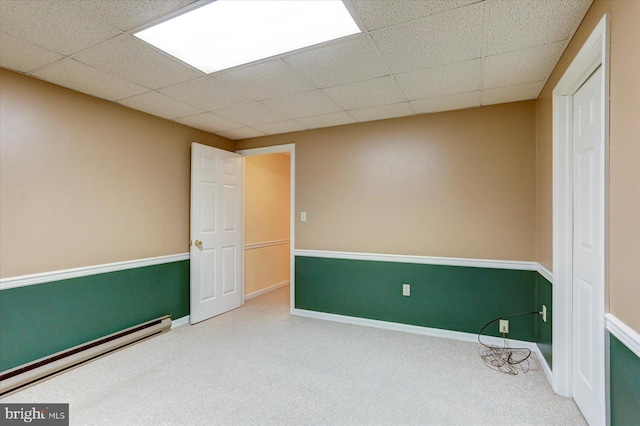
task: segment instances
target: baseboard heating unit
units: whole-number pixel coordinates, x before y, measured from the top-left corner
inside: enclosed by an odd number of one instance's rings
[[[97,339],[5,371],[0,374],[0,396],[6,395],[38,382],[125,347],[167,331],[171,328],[171,317],[167,315]]]

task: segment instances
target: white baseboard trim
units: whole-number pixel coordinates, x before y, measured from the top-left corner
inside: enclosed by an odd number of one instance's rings
[[[245,296],[245,300],[249,300],[253,298],[257,297],[275,290],[290,284],[290,280],[288,280],[270,286],[260,290],[255,291],[246,295]]]
[[[0,290],[8,289],[74,278],[100,274],[149,266],[186,260],[190,259],[190,253],[177,254],[134,260],[69,269],[5,278],[0,280]]]
[[[499,269],[538,271],[540,266],[537,262],[529,261],[494,260],[488,259],[457,258],[408,255],[386,254],[351,252],[330,251],[298,249],[293,251],[295,256],[327,258],[392,262],[404,263],[425,264],[449,266],[475,267]]]
[[[478,342],[478,338],[477,334],[418,326],[384,321],[361,318],[295,308],[291,310],[292,315],[349,324],[410,333],[468,342]],[[536,354],[539,361],[550,383],[552,383],[552,373],[550,368],[536,343],[509,339],[507,340],[511,347],[520,347],[529,349]],[[490,336],[482,336],[483,342],[496,345],[503,345],[504,341],[502,338]]]
[[[606,329],[633,352],[636,356],[640,357],[640,334],[613,315],[609,313],[605,315]]]
[[[190,317],[191,316],[187,315],[172,321],[171,328],[172,329],[186,325],[188,325],[190,322]]]
[[[531,350],[536,353],[539,362],[542,367],[542,368],[545,373],[550,385],[553,385],[553,375],[551,367],[548,364],[545,357],[544,357],[537,344],[534,344],[535,348]]]

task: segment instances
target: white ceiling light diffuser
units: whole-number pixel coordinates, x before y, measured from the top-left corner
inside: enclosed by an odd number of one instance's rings
[[[215,72],[361,32],[341,0],[218,0],[134,34],[135,36],[192,66],[206,73]]]

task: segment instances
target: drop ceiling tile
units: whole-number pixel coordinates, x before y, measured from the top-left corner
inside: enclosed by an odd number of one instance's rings
[[[158,90],[164,94],[188,104],[210,111],[253,102],[253,100],[240,94],[238,91],[223,85],[210,77],[204,77],[184,82]]]
[[[391,104],[401,102],[406,100],[400,89],[398,87],[393,77],[383,77],[375,79],[352,83],[340,86],[323,89],[323,92],[343,108],[347,110],[360,109],[387,104]]]
[[[552,0],[522,0],[518,1],[501,1],[487,2],[488,12],[488,29],[485,53],[490,55],[568,39],[572,36],[592,3],[592,0],[566,0],[562,1]]]
[[[296,118],[307,117],[341,111],[341,108],[319,90],[308,92],[263,101],[265,104],[292,118]]]
[[[256,137],[265,136],[265,133],[259,131],[252,128],[247,127],[243,127],[243,128],[221,132],[217,132],[217,134],[223,137],[234,140],[238,140],[251,138]]]
[[[486,89],[482,91],[482,105],[487,105],[528,100],[537,98],[544,85],[544,81],[490,89]]]
[[[0,27],[3,31],[40,46],[64,55],[69,55],[118,35],[121,31],[109,24],[87,13],[75,3],[63,1],[47,1],[1,0],[0,5]]]
[[[299,122],[311,129],[318,128],[336,126],[354,123],[357,121],[348,113],[346,112],[338,112],[334,113],[309,117],[303,118],[298,119]]]
[[[252,134],[293,129],[300,122],[302,126],[317,127],[346,124],[356,121],[398,114],[408,105],[398,101],[409,99],[415,111],[429,112],[443,108],[461,108],[466,95],[486,104],[533,98],[537,95],[560,53],[591,4],[591,0],[415,0],[345,0],[367,32],[295,52],[272,59],[207,76],[122,31],[201,4],[200,0],[0,0],[0,65],[55,81],[59,84],[110,99],[123,95],[123,101],[148,112],[166,117],[192,117],[192,126],[214,126],[213,116],[206,116],[205,111],[223,111],[214,115],[223,128],[237,126]],[[482,63],[483,79],[473,74],[483,50],[486,56]],[[68,51],[76,61],[62,58]],[[337,102],[350,109],[354,114],[347,113]],[[480,96],[478,82],[485,88]],[[156,88],[156,92],[139,92]]]
[[[397,82],[407,98],[411,100],[421,99],[442,96],[450,94],[469,92],[480,89],[480,79],[481,61],[477,59],[458,63],[435,67],[396,75]]]
[[[419,1],[413,0],[351,0],[355,10],[369,31],[413,20],[471,4],[479,0],[451,0],[447,1],[437,0],[423,0]]]
[[[206,131],[215,133],[217,132],[231,130],[243,127],[243,125],[231,121],[210,112],[186,117],[179,118],[174,121]]]
[[[491,56],[485,58],[484,69],[484,88],[492,88],[546,80],[549,75],[562,54],[565,42],[560,42],[553,43]]]
[[[483,23],[483,3],[457,9],[404,24],[372,32],[373,39],[393,73],[405,72],[473,59],[479,58],[482,53]]]
[[[310,91],[316,88],[311,83],[298,74],[291,70],[281,60],[277,59],[266,62],[248,66],[217,74],[214,75],[215,79],[223,82],[237,89],[244,94],[257,100],[261,100],[284,96],[296,93]]]
[[[195,115],[204,111],[191,106],[177,101],[155,91],[151,91],[146,93],[123,99],[117,102],[121,104],[137,110],[168,119],[173,119],[181,117]]]
[[[140,94],[148,91],[148,89],[110,75],[70,58],[68,58],[45,67],[33,73],[32,75],[55,84],[88,94],[94,96],[110,100],[115,100]]]
[[[294,71],[298,72],[319,88],[329,87],[388,75],[388,71],[385,64],[368,35],[361,35],[348,38],[344,40],[282,58]]]
[[[31,43],[4,32],[0,34],[0,66],[21,72],[28,72],[55,61],[64,58],[59,54]]]
[[[284,121],[290,118],[260,103],[256,102],[253,103],[237,106],[216,111],[215,113],[227,119],[247,126],[251,126],[269,123]]]
[[[80,0],[74,2],[83,7],[87,12],[100,17],[121,30],[126,31],[134,28],[153,20],[157,19],[177,10],[194,2],[196,0],[137,0],[133,1],[129,0]]]
[[[100,44],[90,49],[75,55],[75,59],[121,78],[149,88],[156,89],[199,77],[204,74],[156,50],[145,43],[127,35],[123,35]]]
[[[481,98],[480,91],[472,91],[474,92],[461,93],[433,98],[411,101],[410,103],[416,114],[421,114],[468,108],[479,107]]]
[[[400,117],[414,115],[414,113],[409,103],[405,102],[378,106],[367,108],[348,111],[359,122],[379,120]]]
[[[254,126],[255,129],[265,133],[269,135],[286,133],[298,131],[306,130],[307,128],[298,122],[294,120],[288,120],[283,122],[271,123],[262,125]]]

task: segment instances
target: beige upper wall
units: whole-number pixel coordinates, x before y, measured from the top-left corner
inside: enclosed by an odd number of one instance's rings
[[[237,149],[292,143],[296,143],[296,249],[308,249],[513,260],[535,260],[535,103],[529,101],[465,110],[372,122],[238,141]],[[307,222],[299,222],[300,211],[307,211]]]
[[[189,235],[190,142],[195,141],[233,151],[233,142],[216,136],[5,70],[0,70],[0,253],[0,277],[6,277],[187,252]]]
[[[537,110],[537,189],[538,193],[537,212],[537,260],[548,268],[552,268],[552,91],[581,47],[605,13],[610,13],[611,23],[610,69],[611,73],[610,91],[609,212],[609,252],[610,256],[609,283],[610,312],[640,333],[640,120],[640,1],[604,1],[596,0],[589,11],[548,81],[536,104]]]

